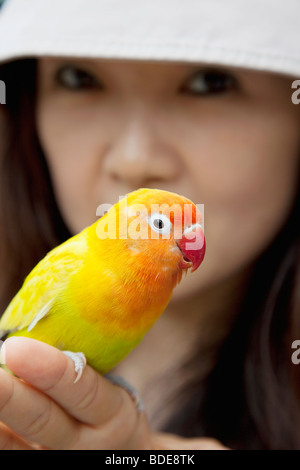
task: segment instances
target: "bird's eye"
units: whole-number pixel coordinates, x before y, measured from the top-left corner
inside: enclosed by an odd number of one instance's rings
[[[149,220],[149,224],[152,230],[161,234],[165,235],[170,233],[172,227],[172,223],[166,215],[157,213],[155,213],[150,216]]]

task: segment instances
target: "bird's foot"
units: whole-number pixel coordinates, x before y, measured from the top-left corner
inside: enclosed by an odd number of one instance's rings
[[[105,377],[114,385],[120,386],[121,387],[126,390],[134,402],[136,406],[138,411],[140,412],[144,411],[145,407],[144,403],[140,397],[137,390],[124,379],[120,376],[112,374],[106,374]]]
[[[87,363],[85,356],[82,352],[77,352],[77,353],[69,351],[61,351],[74,362],[76,377],[74,381],[74,384],[78,382]]]

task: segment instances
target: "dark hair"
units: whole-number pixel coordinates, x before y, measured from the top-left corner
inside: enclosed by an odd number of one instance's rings
[[[13,62],[0,67],[0,77],[6,83],[7,95],[7,104],[0,107],[0,217],[0,271],[1,275],[0,292],[0,311],[3,312],[9,301],[21,285],[25,277],[39,260],[52,248],[66,239],[70,236],[57,207],[53,193],[48,170],[37,136],[35,122],[36,60],[28,59]]]
[[[300,367],[291,362],[291,344],[296,339],[300,339],[300,320],[299,225],[298,220],[300,199],[298,195],[284,228],[265,252],[256,262],[245,297],[230,333],[219,350],[215,365],[208,377],[197,381],[197,373],[188,390],[183,396],[182,407],[169,423],[165,430],[187,436],[211,436],[234,448],[277,449],[300,449],[300,443]],[[35,115],[36,59],[27,59],[0,66],[0,77],[7,83],[7,105],[0,107],[1,141],[4,147],[0,149],[0,307],[2,312],[19,287],[25,276],[40,259],[52,248],[70,236],[57,207],[45,159],[36,134]],[[186,366],[197,370],[197,364],[201,359],[198,352]]]
[[[251,275],[246,294],[231,330],[220,349],[212,372],[206,377],[197,381],[197,377],[182,390],[181,403],[185,403],[178,414],[165,426],[165,431],[179,433],[187,437],[196,436],[210,436],[218,439],[229,447],[239,449],[300,449],[300,365],[293,364],[291,358],[293,351],[291,345],[295,339],[300,339],[300,314],[299,307],[300,277],[299,262],[300,256],[299,233],[299,216],[300,200],[298,196],[285,227],[266,251],[257,261]],[[201,350],[185,366],[195,370],[203,354]]]

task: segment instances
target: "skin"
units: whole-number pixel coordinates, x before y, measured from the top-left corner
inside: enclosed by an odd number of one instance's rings
[[[205,206],[206,257],[200,269],[184,280],[176,290],[168,309],[138,347],[117,368],[117,372],[137,387],[145,401],[152,429],[158,429],[161,423],[155,421],[154,416],[171,389],[176,390],[186,379],[183,371],[180,375],[172,374],[192,352],[196,344],[215,352],[229,329],[238,307],[253,263],[282,228],[296,192],[299,142],[299,109],[290,102],[290,79],[269,74],[235,69],[214,68],[222,87],[219,92],[198,92],[208,86],[207,67],[203,65],[43,58],[39,62],[39,82],[37,112],[37,130],[46,156],[58,203],[64,218],[71,231],[75,233],[94,221],[98,205],[105,202],[114,203],[122,195],[139,187],[153,187],[177,192]],[[49,346],[21,338],[10,338],[6,350],[7,364],[16,374],[32,385],[34,389],[6,374],[0,393],[0,418],[8,427],[0,432],[6,447],[24,445],[10,429],[25,439],[50,448],[86,448],[89,444],[95,448],[189,448],[224,448],[221,443],[204,439],[183,440],[175,436],[150,433],[145,415],[139,415],[128,395],[121,388],[111,385],[87,366],[76,389],[70,385],[75,370],[70,360]],[[25,411],[19,420],[5,410],[15,409],[25,395],[28,405],[35,400],[41,400],[40,410],[47,410],[50,404],[57,413],[49,426],[45,418],[31,417]],[[84,83],[93,84],[87,88],[71,89],[70,84],[78,83],[78,69],[84,70]],[[203,375],[209,371],[213,363],[212,356],[203,353]],[[101,399],[106,405],[103,415],[96,408],[97,383]],[[151,383],[164,376],[156,389],[156,400],[148,393]],[[104,432],[109,421],[111,430],[124,429],[122,437]],[[47,354],[47,372],[41,367],[42,354]],[[65,435],[57,440],[56,428],[59,424]],[[8,398],[13,382],[17,398]],[[25,363],[24,356],[35,358]],[[211,79],[213,91],[217,79]],[[32,434],[32,426],[39,430]]]
[[[176,300],[216,285],[248,267],[250,262],[263,251],[281,227],[296,190],[299,140],[299,109],[291,103],[290,81],[281,77],[235,69],[226,69],[226,75],[235,77],[237,84],[219,93],[204,94],[195,93],[197,71],[203,74],[208,68],[204,66],[103,61],[42,59],[39,68],[40,83],[37,116],[38,131],[47,159],[60,209],[71,231],[76,233],[96,219],[96,207],[104,202],[115,203],[120,196],[139,187],[151,187],[173,191],[184,195],[196,203],[204,203],[207,215],[205,227],[207,242],[207,254],[204,266],[177,289]],[[90,89],[73,91],[59,83],[56,76],[64,65],[72,65],[89,73],[100,85]],[[205,79],[198,73],[198,81],[205,86]]]

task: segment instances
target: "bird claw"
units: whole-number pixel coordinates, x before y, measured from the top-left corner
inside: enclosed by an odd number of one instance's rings
[[[69,351],[61,351],[74,362],[76,377],[73,383],[77,383],[81,377],[83,370],[85,367],[87,363],[85,355],[81,352],[77,352],[77,353]]]
[[[117,375],[113,374],[106,374],[105,377],[114,385],[116,385],[126,390],[135,404],[137,409],[139,412],[143,412],[145,410],[145,406],[143,401],[140,397],[136,389],[131,385],[123,378]]]

